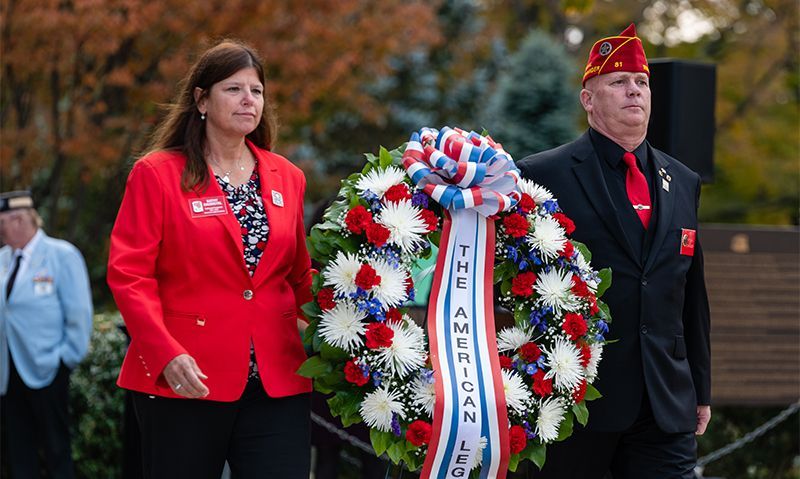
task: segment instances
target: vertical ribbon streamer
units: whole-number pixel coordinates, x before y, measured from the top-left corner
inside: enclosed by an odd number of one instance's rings
[[[413,135],[404,155],[404,165],[413,181],[446,209],[445,217],[428,310],[429,336],[436,391],[431,442],[421,474],[422,478],[467,478],[480,453],[481,478],[505,478],[509,456],[508,420],[495,336],[492,290],[495,239],[494,220],[488,217],[511,207],[518,199],[515,187],[519,175],[511,158],[488,137],[447,128],[440,131],[426,128]]]

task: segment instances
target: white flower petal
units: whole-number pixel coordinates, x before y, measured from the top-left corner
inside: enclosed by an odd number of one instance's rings
[[[556,390],[561,391],[572,391],[584,378],[584,369],[581,363],[581,352],[568,340],[558,336],[550,348],[544,346],[543,351],[546,355],[545,365],[550,369],[545,375],[546,379],[553,378],[553,383]]]
[[[364,320],[367,314],[359,310],[355,305],[348,301],[339,301],[334,308],[322,312],[319,327],[320,336],[331,345],[344,349],[349,352],[355,351],[364,344],[362,336],[365,334],[365,325]]]
[[[381,198],[389,188],[402,182],[406,176],[405,171],[395,166],[390,166],[385,169],[373,168],[367,174],[362,176],[356,183],[356,187],[361,194],[368,190]]]
[[[560,315],[563,310],[570,311],[574,311],[580,307],[580,301],[571,293],[572,281],[572,272],[568,271],[563,271],[557,268],[551,268],[549,272],[543,272],[539,274],[533,288],[539,296],[536,304],[552,307],[556,315]]]
[[[517,372],[509,370],[501,369],[506,402],[507,406],[520,415],[525,415],[529,409],[532,396],[530,389],[525,384],[522,378]]]
[[[414,405],[421,407],[428,416],[432,417],[436,398],[435,389],[435,384],[431,376],[430,380],[421,375],[420,375],[412,381],[411,386],[412,394],[411,398]]]
[[[355,282],[355,278],[362,265],[355,254],[347,253],[339,251],[335,259],[323,271],[324,285],[329,286],[333,286],[336,293],[346,295],[356,292],[357,288]]]
[[[386,227],[390,232],[390,236],[388,242],[397,245],[407,252],[414,250],[416,246],[425,243],[422,237],[427,231],[427,224],[423,219],[421,215],[421,210],[417,207],[412,205],[409,200],[401,200],[403,201],[385,203],[377,216],[376,221]]]
[[[394,334],[391,346],[377,349],[377,356],[381,363],[383,369],[387,371],[390,375],[402,378],[414,371],[424,366],[427,354],[424,333],[421,328],[411,321],[404,324],[399,322],[387,321],[386,325],[393,330]]]
[[[525,344],[531,341],[532,337],[532,331],[518,326],[503,328],[498,334],[497,339],[497,347],[499,352],[510,351],[518,349]]]
[[[544,202],[553,198],[552,193],[546,188],[532,181],[525,179],[521,179],[518,183],[521,192],[527,194],[532,197],[532,198],[537,205],[543,204]]]
[[[394,267],[388,262],[381,258],[376,258],[369,262],[376,272],[381,278],[381,282],[371,290],[372,294],[381,302],[384,310],[394,307],[400,306],[407,298],[405,281],[408,276],[406,269],[401,266]]]
[[[566,405],[563,398],[555,396],[547,399],[542,402],[536,422],[536,433],[542,441],[546,443],[554,441],[558,436],[559,425],[563,419]]]
[[[526,238],[528,243],[533,247],[537,248],[543,257],[543,259],[550,260],[557,258],[559,253],[563,249],[566,242],[566,234],[562,226],[553,217],[547,216],[535,216],[533,222],[533,231],[529,233]]]
[[[392,415],[397,414],[400,418],[404,418],[405,414],[398,390],[389,391],[388,387],[382,387],[365,395],[360,407],[360,414],[366,424],[370,427],[376,428],[384,432],[391,432]]]
[[[597,376],[598,366],[600,361],[602,357],[603,349],[603,343],[592,343],[590,346],[591,353],[591,357],[587,366],[586,370],[586,374],[587,378],[590,382],[594,380]]]

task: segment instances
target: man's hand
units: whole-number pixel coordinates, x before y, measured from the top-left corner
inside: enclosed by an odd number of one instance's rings
[[[698,405],[697,408],[697,424],[696,435],[703,435],[706,429],[711,417],[711,407],[708,405]]]
[[[208,378],[200,369],[193,358],[187,354],[181,354],[172,359],[163,370],[163,374],[166,380],[174,392],[179,395],[189,398],[198,398],[208,396],[209,390],[201,380]]]

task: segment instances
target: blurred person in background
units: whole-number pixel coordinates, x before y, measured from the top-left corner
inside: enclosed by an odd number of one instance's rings
[[[155,131],[149,152],[136,162],[128,178],[126,190],[111,237],[108,282],[132,339],[117,384],[132,391],[142,444],[144,476],[148,478],[219,478],[227,461],[235,478],[308,478],[310,465],[310,381],[295,373],[306,357],[298,331],[302,316],[300,306],[312,299],[310,265],[303,225],[304,174],[288,160],[270,151],[277,136],[272,108],[265,97],[265,75],[261,60],[250,46],[226,39],[201,54],[180,85],[178,96]]]
[[[32,195],[26,191],[14,191],[0,194],[0,242],[4,245],[0,250],[0,407],[3,416],[2,437],[6,445],[7,455],[5,459],[12,479],[38,478],[42,469],[39,459],[41,450],[49,477],[57,479],[74,477],[71,449],[69,417],[69,374],[87,354],[92,327],[93,307],[87,268],[83,257],[76,247],[65,241],[49,237],[41,228],[41,220],[35,209]]]

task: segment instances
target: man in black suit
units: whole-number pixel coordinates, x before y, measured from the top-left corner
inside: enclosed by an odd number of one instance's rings
[[[607,339],[617,341],[605,347],[596,385],[604,397],[589,403],[590,417],[587,428],[576,427],[571,439],[548,447],[545,468],[535,477],[588,479],[604,477],[609,470],[615,479],[692,478],[696,459],[696,435],[703,434],[710,418],[710,380],[709,311],[704,279],[702,251],[696,237],[700,182],[699,176],[673,158],[649,145],[645,139],[650,112],[649,70],[641,42],[632,25],[619,35],[602,39],[592,47],[579,98],[588,116],[589,130],[574,142],[526,158],[517,163],[523,176],[549,188],[577,227],[572,237],[590,247],[594,268],[612,267],[614,281],[604,296],[614,319]]]

